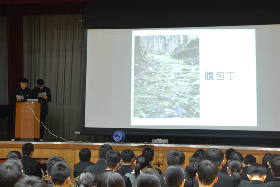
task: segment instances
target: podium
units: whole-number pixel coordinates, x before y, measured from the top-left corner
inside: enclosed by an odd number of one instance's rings
[[[40,138],[40,114],[41,104],[39,103],[33,103],[17,102],[16,104],[16,108],[15,127],[15,138],[18,139],[31,139]],[[34,116],[33,114],[34,111]]]

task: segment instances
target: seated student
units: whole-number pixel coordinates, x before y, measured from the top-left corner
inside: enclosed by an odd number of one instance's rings
[[[89,166],[95,164],[90,161],[91,157],[91,152],[88,148],[84,148],[79,151],[79,156],[80,162],[74,165],[74,168],[73,173],[75,178],[81,174],[81,173],[85,171],[85,168]]]
[[[34,147],[32,143],[25,143],[22,147],[22,153],[23,157],[21,161],[23,165],[23,169],[25,174],[29,176],[31,175],[40,177],[41,179],[42,177],[41,167],[40,163],[32,159],[32,158],[34,151]]]
[[[193,185],[193,179],[196,175],[197,171],[197,162],[190,162],[188,166],[185,168],[186,178],[185,184],[184,187],[192,187]]]
[[[270,166],[267,164],[269,157],[271,154],[272,153],[266,153],[263,157],[262,161],[262,165],[263,165],[267,168]]]
[[[219,170],[218,175],[219,180],[217,182],[214,186],[215,187],[232,187],[233,185],[234,178],[228,175],[221,172],[220,171],[224,163],[224,153],[220,150],[216,148],[209,148],[205,153],[205,160],[209,160],[217,164]],[[199,187],[198,182],[195,177],[193,180],[193,187]]]
[[[150,165],[149,163],[148,168],[153,168],[155,167],[151,166],[152,161],[154,158],[154,149],[152,147],[146,146],[148,147],[144,147],[142,150],[142,155],[144,155],[148,157],[150,161]],[[161,170],[157,168],[155,168],[159,173],[160,174],[161,174]]]
[[[50,157],[47,161],[46,165],[47,169],[46,172],[49,177],[50,177],[51,170],[53,165],[58,162],[64,162],[66,163],[65,159],[61,158],[63,157],[57,156],[54,156]],[[47,184],[48,184],[48,187],[53,187],[53,185],[51,181],[49,180]]]
[[[205,151],[202,149],[198,149],[193,153],[196,154],[200,154],[203,158],[204,161],[204,157]]]
[[[142,170],[144,171],[137,177],[136,186],[139,187],[160,187],[161,185],[159,177],[153,172],[147,171]],[[150,169],[152,168],[148,168],[146,169]]]
[[[227,170],[229,175],[233,177],[234,177],[234,186],[236,186],[237,187],[239,184],[244,185],[249,182],[246,180],[242,180],[241,175],[240,177],[240,173],[242,173],[242,162],[240,160],[236,160],[232,159],[228,162],[228,165]]]
[[[279,154],[271,154],[268,159],[267,165],[268,163],[269,167],[267,169],[266,178],[264,182],[266,183],[267,182],[273,181],[274,177],[272,174],[271,169],[271,161],[276,157],[280,156]]]
[[[204,156],[201,155],[197,153],[195,153],[190,157],[189,162],[189,163],[194,162],[199,163],[204,160]]]
[[[274,158],[271,162],[271,166],[272,170],[271,171],[274,176],[274,177],[273,181],[271,181],[264,184],[268,187],[279,187],[280,185],[280,157],[278,156]]]
[[[136,187],[136,179],[139,175],[142,170],[146,168],[147,168],[148,164],[149,166],[149,161],[148,157],[144,155],[140,155],[137,159],[136,161],[136,165],[133,172],[131,173],[127,173],[125,176],[129,178],[131,182],[132,186],[132,187]]]
[[[22,156],[20,152],[18,151],[10,151],[7,156],[7,159],[14,158],[16,158],[20,160],[22,159]]]
[[[132,166],[132,165],[134,161],[134,152],[130,149],[126,149],[121,152],[121,160],[123,164],[122,165],[119,169],[118,172],[123,176],[128,173],[131,173],[133,171]]]
[[[251,164],[256,163],[256,158],[252,155],[246,155],[244,158],[244,163],[245,167],[243,169],[242,173],[240,175],[242,179],[242,180],[246,180],[249,181],[248,177],[247,176],[247,170],[248,168]]]
[[[258,187],[265,186],[264,182],[266,177],[266,168],[262,165],[256,163],[252,163],[248,168],[247,174],[250,181],[243,186],[246,187]],[[241,185],[238,186],[242,187]]]
[[[185,173],[183,168],[181,167],[183,166],[169,166],[165,172],[164,180],[168,187],[183,187],[185,183]]]
[[[34,176],[27,176],[25,177],[20,179],[15,185],[15,187],[48,187],[48,186],[41,178]]]
[[[219,171],[219,170],[216,164],[209,160],[204,160],[198,164],[197,169],[196,180],[198,180],[199,186],[200,187],[211,187],[216,183],[217,183],[218,178],[217,175]],[[223,185],[226,186],[227,186],[227,184]]]
[[[77,184],[77,187],[96,187],[98,179],[98,178],[94,173],[90,172],[84,172],[80,174],[79,177]]]
[[[227,161],[225,164],[225,166],[224,164],[221,170],[221,172],[227,174],[227,167],[229,160],[229,158],[232,153],[236,152],[236,150],[232,148],[230,148],[226,150],[225,153],[225,157]]]
[[[25,173],[23,171],[23,166],[20,160],[16,158],[10,158],[5,162],[10,163],[16,165],[19,167],[22,174],[22,177],[25,177]]]
[[[99,158],[97,162],[96,163],[85,168],[85,171],[90,171],[94,173],[98,176],[104,172],[106,168],[107,167],[105,162],[106,156],[106,152],[112,150],[113,150],[111,146],[109,144],[105,144],[101,146],[100,145],[99,152]]]
[[[125,182],[122,176],[118,173],[114,171],[109,171],[107,172],[106,172],[100,175],[98,179],[97,186],[98,187],[126,187]]]
[[[63,162],[57,162],[51,167],[50,178],[51,182],[52,182],[54,187],[70,187],[71,185],[70,181],[71,169],[69,165],[67,163]]]
[[[0,165],[0,186],[3,187],[14,187],[15,184],[22,176],[21,168],[16,164],[15,164],[8,162],[4,162],[4,163]]]

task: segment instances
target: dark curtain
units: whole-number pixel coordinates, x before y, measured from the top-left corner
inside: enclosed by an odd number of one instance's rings
[[[8,105],[9,101],[8,103],[8,57],[7,38],[7,16],[0,16],[0,84],[0,90],[1,94],[0,101],[0,105]]]

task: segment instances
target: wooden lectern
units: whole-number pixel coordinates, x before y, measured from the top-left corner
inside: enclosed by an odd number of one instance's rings
[[[15,138],[19,138],[21,139],[26,138],[31,139],[40,138],[40,114],[41,104],[39,103],[33,103],[17,102],[16,105],[16,110],[15,129]],[[34,111],[34,116],[32,111],[32,110]]]

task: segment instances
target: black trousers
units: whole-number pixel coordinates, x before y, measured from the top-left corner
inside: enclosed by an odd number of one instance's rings
[[[44,135],[44,131],[45,129],[41,123],[40,124],[40,139],[43,139]],[[45,121],[46,119],[46,115],[42,115],[41,113],[40,120],[46,127]]]

